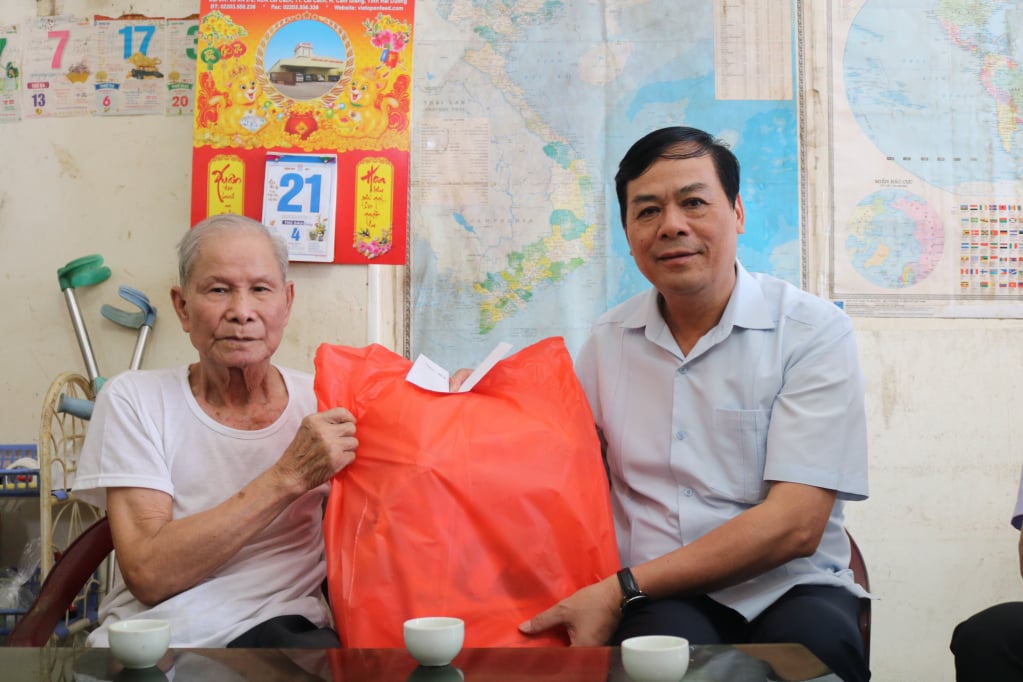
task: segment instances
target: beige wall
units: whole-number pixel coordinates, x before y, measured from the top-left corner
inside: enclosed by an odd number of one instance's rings
[[[956,622],[998,601],[1023,599],[1016,545],[1019,535],[1009,525],[1020,474],[1023,422],[1016,416],[1021,332],[1019,324],[973,321],[857,320],[858,342],[867,383],[871,500],[848,506],[848,525],[865,554],[873,589],[880,598],[873,606],[873,662],[876,681],[954,680],[948,642]]]
[[[1015,551],[1016,534],[1007,526],[1020,470],[1023,421],[1017,413],[1021,326],[1016,321],[857,319],[859,347],[867,382],[871,456],[871,500],[848,506],[849,525],[866,556],[877,601],[874,607],[873,667],[876,681],[952,680],[947,642],[955,622],[994,601],[1023,598]],[[98,313],[103,302],[130,309],[115,293],[120,283],[145,291],[160,311],[145,363],[149,367],[187,363],[194,354],[173,316],[167,292],[174,280],[173,247],[188,224],[191,120],[133,116],[121,119],[74,118],[0,125],[0,270],[3,274],[4,353],[0,357],[0,442],[35,442],[43,396],[59,371],[84,369],[56,276],[56,269],[75,257],[100,252],[114,272],[109,282],[78,293],[102,373],[111,374],[126,368],[135,340],[135,333],[112,324]],[[310,371],[313,351],[320,342],[360,345],[376,339],[400,351],[401,330],[393,325],[402,270],[298,264],[292,269],[298,295],[289,334],[279,354],[280,362]],[[35,502],[28,500],[14,504],[1,500],[0,560],[9,565],[34,532]],[[197,10],[198,0],[131,2],[134,11],[165,16],[182,16]],[[57,9],[80,14],[119,14],[129,7],[104,0],[56,0]],[[0,5],[0,23],[14,23],[37,13],[33,0],[4,0]],[[822,254],[824,232],[811,234],[812,256]],[[826,169],[826,153],[819,147],[809,161]],[[816,210],[808,224],[827,225],[823,212]],[[818,195],[810,203],[826,207],[826,196]]]

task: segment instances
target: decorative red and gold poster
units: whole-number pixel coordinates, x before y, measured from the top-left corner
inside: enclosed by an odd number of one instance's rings
[[[280,211],[318,209],[315,229],[281,229],[281,236],[308,239],[324,229],[333,231],[334,252],[327,262],[365,264],[404,264],[407,256],[409,150],[414,0],[350,0],[346,2],[292,0],[283,2],[202,0],[198,33],[191,218],[193,224],[210,215],[235,211],[270,224],[287,213],[265,213],[264,190],[266,185],[268,160],[287,154],[336,156],[335,186],[329,195],[333,210],[318,206],[318,195],[305,200],[299,190],[319,190],[319,175],[304,187],[301,173],[290,176],[289,193],[283,191]]]

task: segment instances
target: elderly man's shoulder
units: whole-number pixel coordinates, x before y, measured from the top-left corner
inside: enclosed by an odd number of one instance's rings
[[[94,414],[104,418],[110,410],[136,412],[157,410],[176,395],[180,395],[184,390],[183,386],[187,386],[187,366],[170,368],[123,371],[107,379],[96,397]]]
[[[290,404],[292,409],[304,414],[310,414],[318,410],[318,403],[315,391],[315,375],[306,371],[275,365],[284,378],[291,398]]]
[[[166,368],[127,370],[119,373],[109,378],[104,382],[102,391],[118,392],[127,390],[150,389],[156,389],[169,384],[174,384],[181,381],[181,377],[187,377],[187,367],[183,366]]]
[[[288,384],[312,392],[315,378],[313,374],[308,372],[278,365],[275,365],[285,379]]]

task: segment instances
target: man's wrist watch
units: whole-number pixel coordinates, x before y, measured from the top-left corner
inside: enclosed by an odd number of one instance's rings
[[[626,613],[629,609],[644,603],[650,599],[648,595],[640,590],[632,573],[630,568],[626,567],[617,572],[617,576],[623,595],[620,607],[622,614]]]

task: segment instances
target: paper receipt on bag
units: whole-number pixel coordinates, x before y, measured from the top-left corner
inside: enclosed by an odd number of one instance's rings
[[[406,376],[407,381],[421,388],[435,392],[450,393],[449,386],[450,375],[448,371],[424,355],[420,354],[415,361]],[[511,350],[512,344],[505,342],[500,342],[484,360],[461,385],[457,392],[468,392]]]

